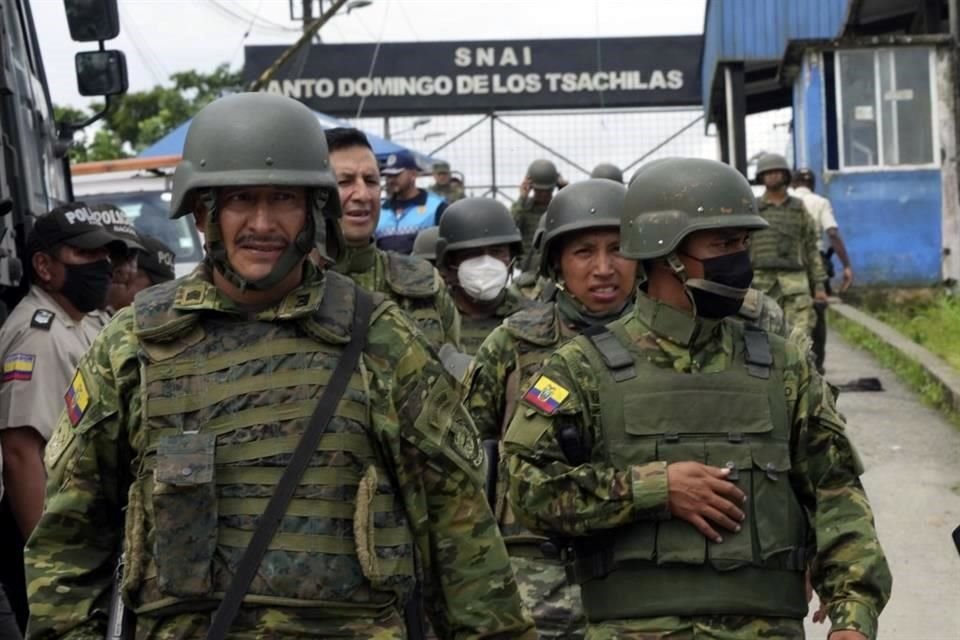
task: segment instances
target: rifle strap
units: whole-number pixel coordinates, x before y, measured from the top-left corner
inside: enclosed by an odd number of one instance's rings
[[[366,345],[369,321],[373,311],[373,301],[371,296],[355,286],[355,306],[350,340],[344,349],[327,386],[323,390],[309,423],[288,464],[264,512],[259,519],[249,544],[242,556],[236,571],[214,616],[207,634],[207,640],[222,640],[226,637],[261,563],[268,546],[276,532],[291,500],[344,393],[351,375],[356,368]]]

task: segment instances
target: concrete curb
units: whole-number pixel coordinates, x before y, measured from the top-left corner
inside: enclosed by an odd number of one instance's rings
[[[955,411],[960,412],[960,374],[938,356],[911,340],[885,323],[847,304],[832,301],[829,308],[845,318],[859,325],[904,356],[918,363],[932,379],[941,387],[950,406]]]

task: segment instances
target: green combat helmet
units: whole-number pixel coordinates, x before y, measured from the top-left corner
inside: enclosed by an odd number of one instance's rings
[[[515,256],[522,251],[522,241],[520,233],[508,209],[499,201],[488,198],[471,197],[460,200],[450,205],[444,212],[440,222],[436,252],[439,265],[445,265],[451,251],[508,244]]]
[[[436,250],[439,228],[438,226],[433,226],[424,229],[419,232],[415,238],[412,251],[412,255],[435,263],[437,257]]]
[[[605,178],[594,178],[572,184],[559,191],[552,200],[543,218],[544,230],[541,239],[541,257],[539,265],[540,274],[551,279],[557,278],[554,268],[552,254],[560,237],[571,232],[602,228],[620,228],[626,188],[622,185]]]
[[[721,228],[764,229],[769,224],[758,212],[755,198],[747,180],[735,169],[721,162],[695,158],[671,158],[661,160],[640,171],[627,190],[621,227],[620,252],[624,257],[641,261],[664,258],[687,287],[697,288],[723,296],[742,299],[745,292],[703,279],[689,279],[676,251],[684,238],[696,231]]]
[[[527,171],[527,175],[530,179],[533,188],[537,190],[547,190],[551,191],[558,186],[559,178],[559,173],[555,165],[551,161],[544,159],[537,159],[530,164]]]
[[[784,156],[772,153],[766,153],[757,160],[756,175],[758,179],[766,172],[778,170],[786,172],[788,176],[792,173]]]
[[[623,173],[617,166],[611,163],[600,163],[595,166],[590,175],[590,178],[601,178],[611,180],[623,184]]]
[[[267,93],[241,93],[219,99],[204,107],[194,118],[187,133],[182,160],[174,173],[171,217],[176,218],[192,213],[199,204],[209,210],[206,237],[209,259],[228,281],[242,289],[265,290],[279,282],[316,248],[329,259],[343,247],[343,241],[337,220],[341,214],[336,182],[330,169],[327,144],[322,128],[312,111],[296,100]],[[257,281],[247,281],[230,266],[218,222],[216,188],[259,185],[306,187],[307,191],[308,213],[306,225],[282,255],[271,273]]]

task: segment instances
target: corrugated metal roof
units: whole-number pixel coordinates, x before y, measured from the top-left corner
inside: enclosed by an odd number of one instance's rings
[[[717,66],[720,62],[741,61],[746,62],[777,61],[782,58],[788,41],[794,39],[829,39],[841,35],[850,4],[856,0],[708,0],[705,16],[704,33],[704,45],[701,68],[702,96],[704,110],[709,114],[713,84]]]

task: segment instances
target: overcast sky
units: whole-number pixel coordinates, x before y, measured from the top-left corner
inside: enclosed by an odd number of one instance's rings
[[[706,0],[375,0],[372,5],[334,18],[322,31],[323,40],[332,43],[412,41],[506,39],[701,34]],[[299,24],[290,20],[289,0],[119,0],[121,35],[107,46],[125,51],[128,64],[131,90],[140,90],[165,82],[170,73],[190,69],[209,70],[228,60],[236,70],[243,66],[243,44],[287,44],[296,40]],[[90,47],[71,42],[61,0],[33,0],[32,5],[54,103],[83,106],[88,102],[77,94],[72,59],[75,52]],[[298,13],[301,0],[294,0]]]

